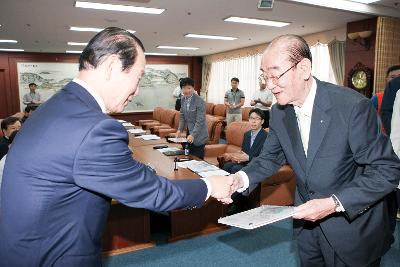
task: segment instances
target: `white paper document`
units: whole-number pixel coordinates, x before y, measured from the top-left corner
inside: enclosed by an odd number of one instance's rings
[[[189,164],[187,167],[194,172],[198,173],[202,172],[211,171],[219,170],[219,168],[214,165],[207,163],[209,162],[201,161],[196,161],[198,162],[193,162],[193,164]]]
[[[224,224],[232,226],[249,230],[264,226],[271,223],[288,218],[292,217],[294,214],[294,206],[282,206],[264,205],[260,206],[260,207],[243,212],[222,218],[218,219],[218,223]]]
[[[168,141],[176,143],[183,143],[187,142],[187,139],[183,137],[178,137],[180,138],[168,138]]]
[[[139,138],[147,141],[150,140],[159,140],[160,138],[159,136],[151,134],[147,135],[142,135],[134,138]]]
[[[146,131],[142,129],[138,128],[134,128],[136,129],[128,129],[127,131],[130,133],[134,134],[138,134],[145,133]]]
[[[190,161],[177,162],[177,167],[182,168],[187,168],[190,164],[194,164],[192,163],[197,161],[195,160],[188,160]]]
[[[175,147],[165,147],[167,148],[156,149],[160,152],[162,153],[166,152],[175,151],[181,150],[179,148]]]
[[[134,125],[132,123],[128,122],[124,122],[121,124],[125,127],[133,127]]]
[[[121,123],[127,122],[124,120],[118,119],[117,121]]]
[[[197,174],[203,178],[207,178],[207,177],[216,175],[219,176],[226,176],[231,174],[225,171],[226,170],[219,169],[217,170],[208,171],[202,172],[200,172]]]

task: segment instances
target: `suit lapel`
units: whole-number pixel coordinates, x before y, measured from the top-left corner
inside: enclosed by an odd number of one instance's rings
[[[285,108],[285,116],[283,119],[284,124],[290,141],[292,145],[294,154],[298,161],[300,166],[301,166],[303,172],[305,173],[306,167],[306,159],[301,139],[296,117],[293,106],[290,105]]]
[[[317,89],[313,107],[313,109],[310,129],[309,144],[307,154],[307,174],[311,167],[317,152],[327,132],[331,119],[330,115],[326,111],[331,108],[331,103],[328,95],[324,89],[323,85],[320,81],[316,79],[317,85]]]

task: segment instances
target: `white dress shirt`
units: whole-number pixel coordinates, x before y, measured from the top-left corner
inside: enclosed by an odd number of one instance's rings
[[[390,137],[393,148],[394,151],[399,158],[400,158],[400,89],[396,94],[395,100],[393,106],[393,110],[391,122],[391,132]],[[400,190],[400,183],[398,187]]]
[[[263,102],[272,102],[273,100],[273,95],[270,89],[262,89],[264,90],[259,89],[254,93],[252,100],[256,100],[260,99]],[[253,106],[256,108],[258,108],[262,110],[270,110],[270,107],[267,107],[260,103],[258,103]]]
[[[78,84],[88,91],[89,94],[93,96],[93,97],[100,107],[103,113],[106,113],[106,109],[105,104],[103,100],[98,93],[94,90],[85,82],[77,78],[74,78],[73,81],[74,82]]]

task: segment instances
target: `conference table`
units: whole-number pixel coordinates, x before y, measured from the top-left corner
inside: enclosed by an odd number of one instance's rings
[[[113,255],[150,247],[156,245],[151,239],[150,218],[150,214],[149,210],[127,207],[113,199],[110,211],[106,230],[103,239],[103,255]],[[218,224],[217,220],[221,217],[225,216],[225,209],[223,205],[214,199],[210,198],[201,208],[186,210],[176,210],[169,212],[170,227],[169,232],[169,241],[174,241],[226,229],[226,226]],[[166,156],[157,150],[152,148],[153,146],[166,144],[170,147],[174,146],[182,148],[180,144],[173,144],[169,143],[164,139],[146,141],[129,134],[129,145],[133,153],[133,158],[142,163],[151,165],[155,170],[157,174],[171,180],[188,179],[199,179],[200,177],[189,169],[181,168],[174,170],[174,156]],[[194,159],[198,159],[197,158],[190,156]]]

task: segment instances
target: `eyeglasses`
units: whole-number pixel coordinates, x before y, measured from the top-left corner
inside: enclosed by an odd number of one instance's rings
[[[260,78],[264,79],[265,82],[268,88],[272,88],[270,87],[268,87],[269,82],[271,82],[273,85],[277,85],[279,81],[279,79],[285,75],[288,72],[296,66],[300,62],[297,62],[294,64],[289,68],[285,71],[279,75],[275,76],[267,77],[262,73],[260,76]]]
[[[256,121],[261,120],[263,119],[259,117],[249,117],[249,120],[258,120]]]

